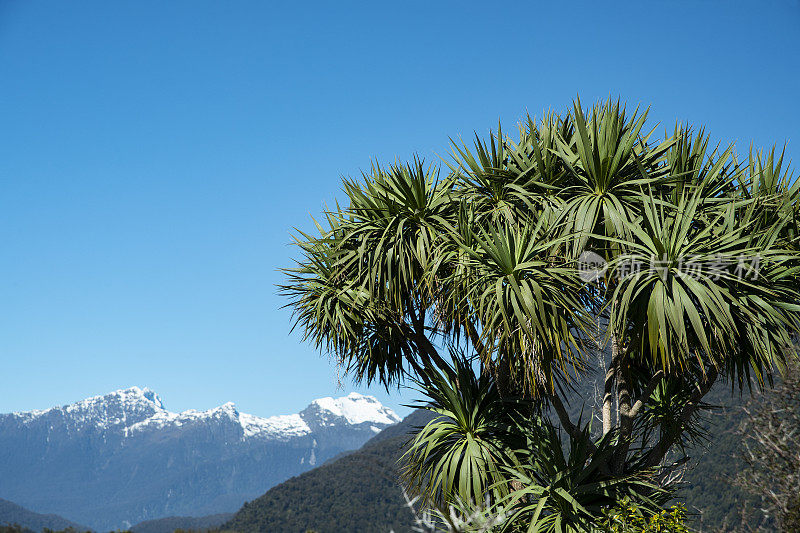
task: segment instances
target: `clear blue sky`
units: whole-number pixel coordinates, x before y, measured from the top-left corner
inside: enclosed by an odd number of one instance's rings
[[[66,2],[0,1],[0,412],[46,407],[133,385],[153,387],[172,410],[205,409],[233,400],[242,411],[262,415],[295,412],[316,397],[348,392],[337,389],[336,368],[290,332],[289,315],[274,287],[291,258],[290,228],[303,226],[339,193],[341,175],[355,175],[371,161],[445,154],[450,136],[468,136],[498,124],[512,126],[526,110],[564,109],[577,92],[587,102],[610,95],[652,106],[652,117],[671,127],[676,119],[706,124],[717,140],[760,145],[789,142],[788,154],[800,155],[800,1],[746,2],[601,2],[472,4],[463,2],[270,3],[266,2]],[[415,395],[374,389],[373,393],[394,408]]]

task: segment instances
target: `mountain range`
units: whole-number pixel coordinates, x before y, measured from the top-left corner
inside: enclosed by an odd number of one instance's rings
[[[126,527],[139,522],[173,515],[204,515],[236,511],[244,502],[264,493],[267,489],[344,452],[358,448],[377,433],[401,419],[371,396],[352,393],[342,398],[320,398],[299,413],[265,418],[239,412],[232,402],[207,411],[168,412],[158,394],[146,388],[133,387],[61,407],[0,415],[0,496],[39,513],[57,514],[101,531]]]
[[[206,412],[169,413],[152,390],[132,388],[61,408],[0,416],[0,495],[43,513],[58,513],[103,532],[121,522],[137,533],[170,533],[176,529],[248,532],[264,531],[357,533],[363,531],[413,532],[413,519],[397,481],[397,462],[412,431],[429,421],[432,413],[417,410],[397,424],[398,417],[371,397],[352,394],[342,398],[317,399],[297,415],[261,418],[239,413],[231,403]],[[709,421],[710,442],[689,454],[703,461],[688,471],[677,501],[686,502],[697,527],[725,530],[740,522],[742,509],[753,509],[759,504],[728,481],[742,464],[737,457],[738,441],[735,430],[741,419],[742,398],[720,385],[709,394],[708,403],[719,406]],[[57,516],[32,513],[0,499],[0,523],[17,521],[33,530],[71,523]],[[86,498],[63,498],[54,487],[70,492],[69,481],[78,493],[94,486],[76,475],[102,475],[111,490],[98,496],[95,506],[86,506]],[[130,501],[161,502],[147,513],[121,512],[101,522],[90,512],[119,504],[119,494],[128,494]],[[585,400],[570,403],[578,412],[582,403],[590,402],[594,387],[588,382],[574,392]],[[252,465],[265,483],[246,486],[242,465]],[[7,472],[29,481],[28,493],[44,495],[31,503],[19,497],[22,484]],[[52,464],[49,479],[41,473],[60,455],[77,463]],[[124,481],[109,479],[108,471],[129,476]],[[217,502],[230,498],[231,506],[209,504],[214,493]],[[80,465],[81,457],[94,458],[94,466]],[[39,476],[33,482],[19,472]],[[178,493],[165,479],[178,482]],[[46,505],[48,496],[61,506]],[[11,496],[6,488],[14,486],[18,492]],[[153,472],[161,465],[164,470],[160,476]],[[215,472],[227,477],[215,481]],[[143,465],[130,461],[137,456]],[[84,454],[75,453],[83,445]]]

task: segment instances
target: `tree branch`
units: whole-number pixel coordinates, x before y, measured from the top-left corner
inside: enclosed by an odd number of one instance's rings
[[[622,474],[624,469],[631,442],[631,437],[633,430],[634,420],[664,375],[662,370],[657,371],[650,379],[638,400],[631,406],[629,375],[627,361],[618,365],[618,384],[619,396],[618,401],[619,409],[620,445],[615,454],[614,469],[617,474]]]
[[[659,370],[650,380],[646,386],[638,400],[634,404],[629,411],[628,416],[631,418],[635,418],[639,413],[654,391],[663,378],[664,374],[663,370]]]
[[[450,365],[439,355],[438,351],[427,336],[425,329],[425,312],[422,308],[418,315],[414,313],[409,313],[413,324],[412,334],[411,336],[413,341],[421,355],[431,361],[441,370],[454,380],[455,376]]]
[[[492,362],[485,359],[486,352],[485,346],[480,337],[472,321],[467,320],[466,324],[466,328],[471,342],[476,352],[479,356],[481,360],[485,364]]]
[[[664,434],[654,448],[649,451],[645,463],[646,467],[654,467],[660,464],[670,449],[682,432],[685,425],[698,408],[699,403],[702,399],[709,391],[716,381],[718,377],[718,372],[715,367],[711,367],[705,378],[684,407],[678,418],[678,426],[676,430]]]
[[[420,365],[413,357],[406,357],[406,360],[420,379],[422,379],[425,383],[429,383],[430,381]]]
[[[577,439],[580,437],[581,431],[570,419],[563,403],[556,393],[548,395],[552,405],[563,427],[573,438]],[[596,451],[596,446],[590,439],[588,443],[590,448],[593,453]]]

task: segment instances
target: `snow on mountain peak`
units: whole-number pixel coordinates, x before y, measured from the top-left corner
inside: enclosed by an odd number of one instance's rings
[[[147,388],[131,387],[127,389],[122,389],[103,395],[94,396],[71,404],[47,409],[13,413],[11,416],[18,417],[24,424],[33,424],[40,420],[49,420],[51,424],[60,419],[71,427],[80,428],[93,427],[102,430],[127,427],[150,417],[159,412],[164,411],[163,403],[156,393]]]
[[[401,420],[392,410],[384,406],[374,397],[353,392],[344,397],[338,398],[326,397],[315,400],[304,410],[298,414],[273,416],[268,418],[261,418],[256,416],[240,413],[239,420],[244,430],[244,437],[250,437],[260,435],[300,436],[312,433],[311,427],[319,424],[320,413],[324,415],[322,426],[332,426],[336,424],[323,414],[329,414],[339,418],[344,418],[348,424],[357,425],[366,422],[380,426],[371,425],[370,429],[374,432],[378,432],[383,427],[397,423]]]
[[[311,405],[331,413],[335,416],[344,418],[351,424],[360,424],[366,422],[385,424],[393,424],[399,422],[400,418],[390,409],[382,405],[375,397],[352,392],[346,396],[339,398],[325,397],[313,401]]]
[[[228,420],[242,427],[242,438],[259,437],[269,439],[284,439],[311,434],[312,430],[307,421],[317,421],[321,413],[326,426],[337,425],[326,413],[337,418],[344,418],[348,424],[356,425],[369,422],[373,431],[379,430],[375,425],[384,427],[398,422],[400,418],[390,409],[382,405],[376,398],[354,392],[340,398],[325,397],[315,400],[302,413],[269,417],[265,418],[239,412],[234,403],[230,402],[206,411],[189,410],[179,413],[167,411],[160,397],[150,389],[135,386],[106,394],[85,399],[66,406],[14,414],[28,424],[44,417],[53,416],[68,420],[77,427],[92,426],[101,430],[117,429],[128,435],[139,432],[162,429],[168,426],[178,427],[210,420]]]
[[[239,421],[243,429],[243,435],[245,438],[259,436],[279,436],[283,438],[302,436],[311,433],[311,429],[299,414],[284,415],[280,415],[264,418],[252,415],[241,413],[239,416]]]
[[[141,403],[150,404],[159,409],[163,409],[163,402],[155,392],[148,388],[141,388],[137,386],[133,386],[126,389],[121,389],[102,395],[94,396],[63,407],[66,409],[73,410],[77,410],[96,405],[113,403],[128,406]]]
[[[228,402],[210,411],[214,412],[221,412],[229,415],[234,416],[238,415],[238,411],[236,407],[234,402]]]
[[[164,409],[163,401],[161,399],[155,392],[148,388],[140,389],[139,390],[144,398],[150,401],[157,407],[161,409]],[[138,389],[138,386],[133,388]]]

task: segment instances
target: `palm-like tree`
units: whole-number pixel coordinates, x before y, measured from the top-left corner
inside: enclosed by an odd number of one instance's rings
[[[706,134],[681,125],[659,141],[645,128],[648,112],[628,114],[618,102],[610,101],[585,110],[578,100],[569,113],[522,121],[516,141],[497,131],[469,146],[456,142],[446,175],[418,160],[406,165],[375,166],[359,180],[345,180],[345,204],[327,212],[317,235],[298,234],[302,255],[282,289],[289,296],[298,326],[317,346],[334,354],[355,379],[392,385],[412,376],[429,388],[449,389],[452,399],[471,390],[462,374],[472,366],[450,366],[441,349],[465,351],[475,362],[485,401],[474,401],[483,428],[493,427],[511,397],[527,403],[530,413],[553,413],[570,438],[580,441],[587,428],[568,416],[572,381],[587,378],[592,346],[610,344],[598,417],[602,422],[601,440],[585,444],[599,473],[621,479],[647,474],[656,483],[664,477],[670,452],[696,434],[693,426],[704,406],[703,397],[719,379],[740,387],[763,386],[783,363],[800,325],[797,231],[799,187],[774,151],[738,163],[732,147],[710,149]],[[451,460],[447,469],[432,467],[481,431],[452,412],[424,430],[411,457],[422,470],[410,476],[419,492],[461,502],[511,482],[489,458],[516,457],[512,441],[497,441],[494,450],[471,448],[485,467],[482,472],[475,462]],[[580,270],[582,254],[592,252],[608,263],[589,283]]]

